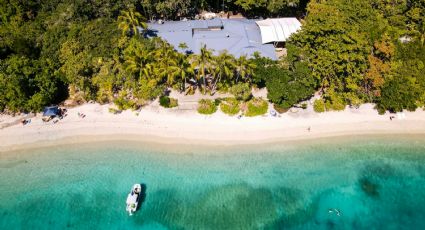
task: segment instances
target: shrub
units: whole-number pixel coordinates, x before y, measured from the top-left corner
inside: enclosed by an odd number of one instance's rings
[[[319,99],[315,100],[313,105],[314,111],[319,113],[324,112],[325,112],[325,104],[323,100],[324,99]]]
[[[325,103],[325,110],[332,110],[337,111],[344,110],[347,104],[345,98],[341,95],[338,93],[336,93],[334,89],[329,89],[323,99]]]
[[[118,114],[122,112],[123,111],[114,108],[110,108],[108,109],[110,113],[114,114]]]
[[[213,101],[209,99],[201,99],[200,101],[199,99],[197,111],[201,114],[212,114],[216,112],[217,111],[217,107]]]
[[[288,109],[309,98],[313,95],[315,87],[314,77],[312,79],[307,63],[303,62],[299,62],[291,63],[288,58],[288,64],[293,66],[289,70],[285,67],[274,65],[270,65],[267,67],[261,67],[261,71],[267,90],[267,97],[270,102],[278,105],[283,109]]]
[[[308,104],[306,103],[302,103],[300,107],[305,110],[306,109],[308,108]]]
[[[259,98],[254,98],[247,102],[247,107],[245,112],[245,116],[251,117],[256,116],[262,115],[267,113],[268,105],[267,101],[264,100]]]
[[[223,113],[233,116],[231,115],[236,115],[240,110],[240,106],[238,100],[235,98],[226,98],[221,102],[220,107],[220,108]]]
[[[169,108],[177,107],[178,105],[178,100],[174,98],[170,98],[170,106],[169,104],[170,107]]]
[[[290,108],[284,108],[280,106],[277,104],[273,104],[273,107],[278,113],[283,114],[281,113],[285,113],[290,110],[288,109]]]
[[[325,103],[325,107],[329,109],[330,110],[340,111],[345,109],[346,105],[346,104],[343,99],[344,98],[338,97],[334,98],[331,99],[333,100],[327,100]]]
[[[422,95],[417,103],[418,105],[418,107],[423,107],[424,111],[425,109],[425,92],[423,92]]]
[[[377,101],[377,107],[380,114],[383,114],[387,110],[391,112],[400,112],[406,109],[410,111],[415,111],[417,107],[417,103],[420,99],[421,94],[420,90],[417,85],[411,81],[408,77],[399,77],[386,81],[382,89],[381,96]]]
[[[162,107],[169,108],[177,107],[178,106],[178,102],[177,99],[168,97],[169,96],[162,96],[159,98],[159,102]]]
[[[217,106],[219,106],[221,103],[223,99],[221,98],[218,98],[214,99],[214,104]]]
[[[229,89],[230,93],[234,95],[237,100],[241,100],[246,101],[250,99],[251,97],[251,88],[249,84],[250,83],[239,83],[235,85],[234,85]]]
[[[118,98],[114,100],[114,103],[117,107],[120,110],[135,109],[137,106],[135,102],[131,100],[124,97],[118,97]]]
[[[170,103],[170,98],[167,96],[161,96],[159,99],[159,101],[160,105],[164,107],[168,107]]]
[[[153,100],[155,99],[163,93],[165,89],[165,86],[160,84],[156,80],[152,79],[151,80],[145,79],[144,78],[140,80],[140,83],[138,89],[136,93],[136,97],[140,99],[148,100]]]

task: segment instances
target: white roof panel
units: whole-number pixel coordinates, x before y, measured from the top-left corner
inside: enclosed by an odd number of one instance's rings
[[[301,27],[301,23],[295,18],[277,18],[273,19],[268,19],[255,22],[260,28],[262,40],[262,44],[273,42],[284,42],[294,33],[298,31]]]

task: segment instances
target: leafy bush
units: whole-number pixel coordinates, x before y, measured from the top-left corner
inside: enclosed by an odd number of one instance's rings
[[[217,106],[219,106],[221,103],[223,99],[221,98],[218,98],[214,99],[214,104]]]
[[[301,106],[302,109],[307,109],[308,108],[308,104],[306,103],[302,103]]]
[[[300,102],[311,97],[314,92],[314,82],[311,82],[310,76],[308,70],[306,70],[306,66],[300,64],[296,64],[297,68],[293,70],[297,72],[293,72],[283,69],[282,67],[272,66],[267,68],[268,78],[266,78],[265,82],[268,92],[267,98],[273,103],[278,104],[280,107],[288,109]]]
[[[245,112],[245,116],[251,117],[256,116],[262,115],[267,113],[268,105],[267,101],[264,100],[259,98],[254,98],[247,102],[247,107]]]
[[[135,103],[127,99],[121,98],[117,98],[114,102],[114,103],[118,108],[120,110],[125,110],[134,108],[135,104]]]
[[[178,102],[177,99],[168,97],[169,96],[162,96],[159,98],[159,102],[162,107],[169,108],[177,107],[178,106]]]
[[[273,107],[278,113],[283,114],[281,113],[285,113],[290,110],[288,109],[290,108],[284,108],[277,104],[273,104]]]
[[[382,89],[382,94],[377,103],[377,108],[379,113],[382,114],[387,110],[391,112],[400,112],[404,109],[411,111],[415,111],[417,107],[417,102],[420,98],[420,91],[419,87],[415,84],[407,77],[398,77],[385,82],[385,83]]]
[[[136,95],[139,99],[150,100],[156,99],[159,96],[164,92],[165,87],[164,85],[160,85],[156,80],[152,80],[142,79],[140,82],[138,90],[136,94]]]
[[[262,57],[259,53],[254,53],[254,60],[253,58],[254,63],[257,67],[254,71],[254,73],[252,77],[252,81],[258,88],[262,88],[266,86],[265,83],[268,79],[270,75],[269,69],[268,67],[278,64],[278,62],[266,57]]]
[[[336,94],[332,94],[326,101],[325,103],[325,107],[329,110],[333,110],[338,111],[344,110],[346,106],[346,102],[345,102],[343,97]]]
[[[207,99],[201,99],[200,101],[199,99],[197,111],[201,114],[212,114],[216,112],[217,111],[217,107],[213,100]]]
[[[220,108],[223,113],[233,116],[231,115],[236,115],[240,110],[240,106],[238,100],[234,98],[226,98],[221,102],[220,107]]]
[[[110,108],[108,109],[110,113],[114,114],[118,114],[122,112],[123,111],[114,108]]]
[[[315,100],[313,105],[314,109],[314,111],[319,113],[324,112],[325,112],[325,104],[323,100],[322,99],[318,99],[316,100]]]
[[[229,89],[230,93],[234,95],[237,100],[241,100],[246,101],[250,99],[251,97],[251,88],[249,84],[250,83],[239,83],[235,85],[234,85]]]
[[[121,91],[119,97],[114,100],[114,103],[118,108],[120,110],[135,109],[137,106],[137,104],[133,101],[129,99],[128,100],[127,94],[125,91]]]
[[[177,107],[178,105],[178,100],[174,98],[170,98],[170,101],[169,108]]]

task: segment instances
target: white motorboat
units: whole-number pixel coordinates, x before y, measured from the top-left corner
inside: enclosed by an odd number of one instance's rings
[[[131,215],[137,210],[139,201],[141,194],[141,184],[134,184],[132,189],[130,193],[128,194],[126,202],[127,206],[126,207],[126,211],[130,213],[128,214]]]

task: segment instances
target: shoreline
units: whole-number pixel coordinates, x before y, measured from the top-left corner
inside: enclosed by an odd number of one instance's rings
[[[21,151],[47,148],[60,147],[62,146],[67,147],[75,145],[82,145],[99,144],[103,146],[109,143],[119,142],[123,142],[132,146],[136,145],[140,147],[156,150],[165,150],[168,152],[181,152],[186,153],[193,149],[197,150],[206,147],[214,147],[214,149],[251,148],[268,147],[277,145],[286,144],[290,147],[296,146],[300,144],[304,144],[308,141],[315,142],[328,142],[331,140],[338,144],[342,140],[347,140],[367,138],[376,139],[389,139],[393,138],[402,139],[402,138],[424,140],[425,136],[425,132],[411,133],[391,132],[393,133],[373,132],[368,133],[333,133],[328,135],[312,136],[304,138],[297,137],[281,139],[270,139],[252,142],[237,142],[233,141],[221,142],[217,142],[209,144],[201,143],[189,142],[182,143],[186,139],[173,139],[161,137],[154,137],[131,135],[118,138],[112,135],[80,136],[72,136],[61,139],[53,140],[46,140],[38,142],[13,145],[0,148],[0,154],[6,154]]]
[[[256,145],[291,141],[350,136],[375,135],[400,135],[404,134],[415,135],[425,134],[425,111],[405,112],[405,118],[389,120],[389,114],[378,115],[371,104],[362,105],[359,109],[349,109],[339,112],[316,113],[311,110],[301,110],[296,113],[287,112],[279,117],[263,116],[250,118],[246,117],[239,119],[225,115],[219,111],[215,114],[207,116],[198,114],[192,110],[185,111],[169,109],[165,109],[154,104],[146,107],[137,114],[133,111],[125,111],[121,114],[115,115],[108,112],[109,105],[87,104],[69,109],[66,117],[55,124],[42,122],[40,114],[32,118],[32,122],[25,126],[18,124],[0,129],[0,152],[5,152],[23,149],[52,146],[64,144],[73,144],[106,141],[117,141],[124,140],[147,143],[174,145],[223,146]],[[76,114],[81,113],[86,114],[86,118],[81,118]],[[7,120],[4,116],[2,120]]]

